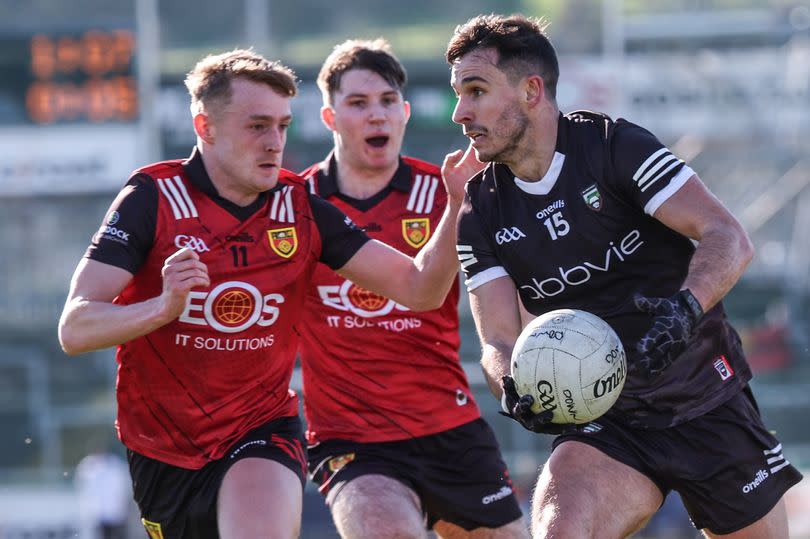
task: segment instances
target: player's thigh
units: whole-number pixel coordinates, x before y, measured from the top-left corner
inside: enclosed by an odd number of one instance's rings
[[[704,535],[709,538],[738,539],[788,539],[789,537],[787,514],[784,499],[781,499],[765,516],[752,524],[742,529],[732,533],[722,535],[714,534],[707,530],[703,530]]]
[[[663,494],[653,481],[636,470],[611,458],[592,446],[575,441],[565,441],[555,448],[539,476],[532,503],[531,531],[534,537],[569,537],[603,539],[622,538],[641,528],[663,503]]]
[[[467,530],[455,524],[444,521],[438,521],[434,526],[434,531],[440,539],[528,539],[529,535],[526,521],[522,517],[512,522],[497,528],[477,528],[473,530]]]
[[[253,538],[257,537],[287,539],[298,537],[300,528],[303,492],[301,480],[296,473],[280,462],[264,458],[245,458],[232,465],[223,478],[218,495],[217,510],[218,525],[221,539]]]
[[[404,484],[390,477],[378,474],[367,474],[352,479],[346,483],[331,501],[330,507],[335,524],[342,538],[346,539],[425,538],[427,534],[420,502],[415,492]]]

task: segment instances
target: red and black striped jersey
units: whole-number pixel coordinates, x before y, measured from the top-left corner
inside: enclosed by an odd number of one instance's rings
[[[185,310],[175,321],[118,347],[117,425],[122,442],[131,450],[176,466],[195,469],[223,456],[225,450],[252,429],[275,418],[298,414],[297,396],[288,389],[298,344],[294,326],[301,316],[306,290],[319,260],[339,268],[369,239],[335,208],[311,195],[302,179],[288,171],[282,171],[277,186],[247,208],[240,208],[219,198],[206,173],[200,156],[195,153],[189,161],[168,161],[139,169],[114,203],[87,256],[132,271],[135,276],[116,299],[115,304],[133,304],[161,295],[162,285],[161,269],[166,258],[182,247],[193,249],[207,266],[211,283],[207,289],[191,291]]]
[[[360,288],[320,263],[307,292],[306,314],[300,328],[305,413],[308,425],[307,437],[310,444],[330,439],[376,442],[398,440],[428,435],[450,429],[478,418],[480,414],[459,361],[458,286],[454,286],[439,309],[426,312],[413,312],[392,300]],[[316,193],[337,206],[370,236],[414,257],[425,244],[442,216],[447,198],[438,167],[413,158],[402,157],[397,171],[387,187],[370,199],[354,200],[338,192],[336,162],[331,156],[302,173]]]

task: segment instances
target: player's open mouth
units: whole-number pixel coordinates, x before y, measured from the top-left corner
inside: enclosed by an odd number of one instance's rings
[[[259,165],[259,167],[265,169],[269,169],[276,168],[276,165],[271,163],[263,163]]]
[[[384,147],[387,143],[390,137],[387,136],[376,136],[372,137],[366,138],[366,142],[373,147],[378,148]]]

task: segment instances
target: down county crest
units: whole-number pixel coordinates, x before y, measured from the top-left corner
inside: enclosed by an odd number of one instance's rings
[[[164,536],[162,532],[162,528],[160,523],[149,521],[143,518],[142,517],[141,521],[151,539],[164,539]]]
[[[409,245],[415,248],[419,248],[426,243],[430,236],[430,222],[429,218],[411,218],[411,219],[402,219],[402,229],[403,237]]]
[[[298,241],[296,231],[294,227],[289,227],[277,229],[267,230],[268,238],[271,248],[280,256],[284,258],[290,258],[296,252],[298,245]]]
[[[331,472],[336,472],[341,469],[347,464],[355,459],[355,453],[352,452],[335,457],[330,459],[328,465]]]
[[[583,198],[588,207],[597,212],[601,210],[602,206],[602,201],[601,196],[595,183],[582,192]]]

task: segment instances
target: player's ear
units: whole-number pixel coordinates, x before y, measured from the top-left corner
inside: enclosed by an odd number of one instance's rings
[[[213,131],[210,118],[206,113],[196,113],[193,118],[193,124],[196,135],[206,143],[213,143],[214,139]]]
[[[540,104],[544,98],[545,90],[544,82],[539,75],[530,75],[524,81],[524,85],[525,99],[529,107],[534,107]]]
[[[323,105],[320,110],[321,116],[322,121],[327,128],[331,131],[335,131],[335,115],[334,110],[331,106],[327,105]]]
[[[411,106],[408,100],[404,101],[403,100],[403,104],[405,115],[405,119],[407,124],[411,114]]]

